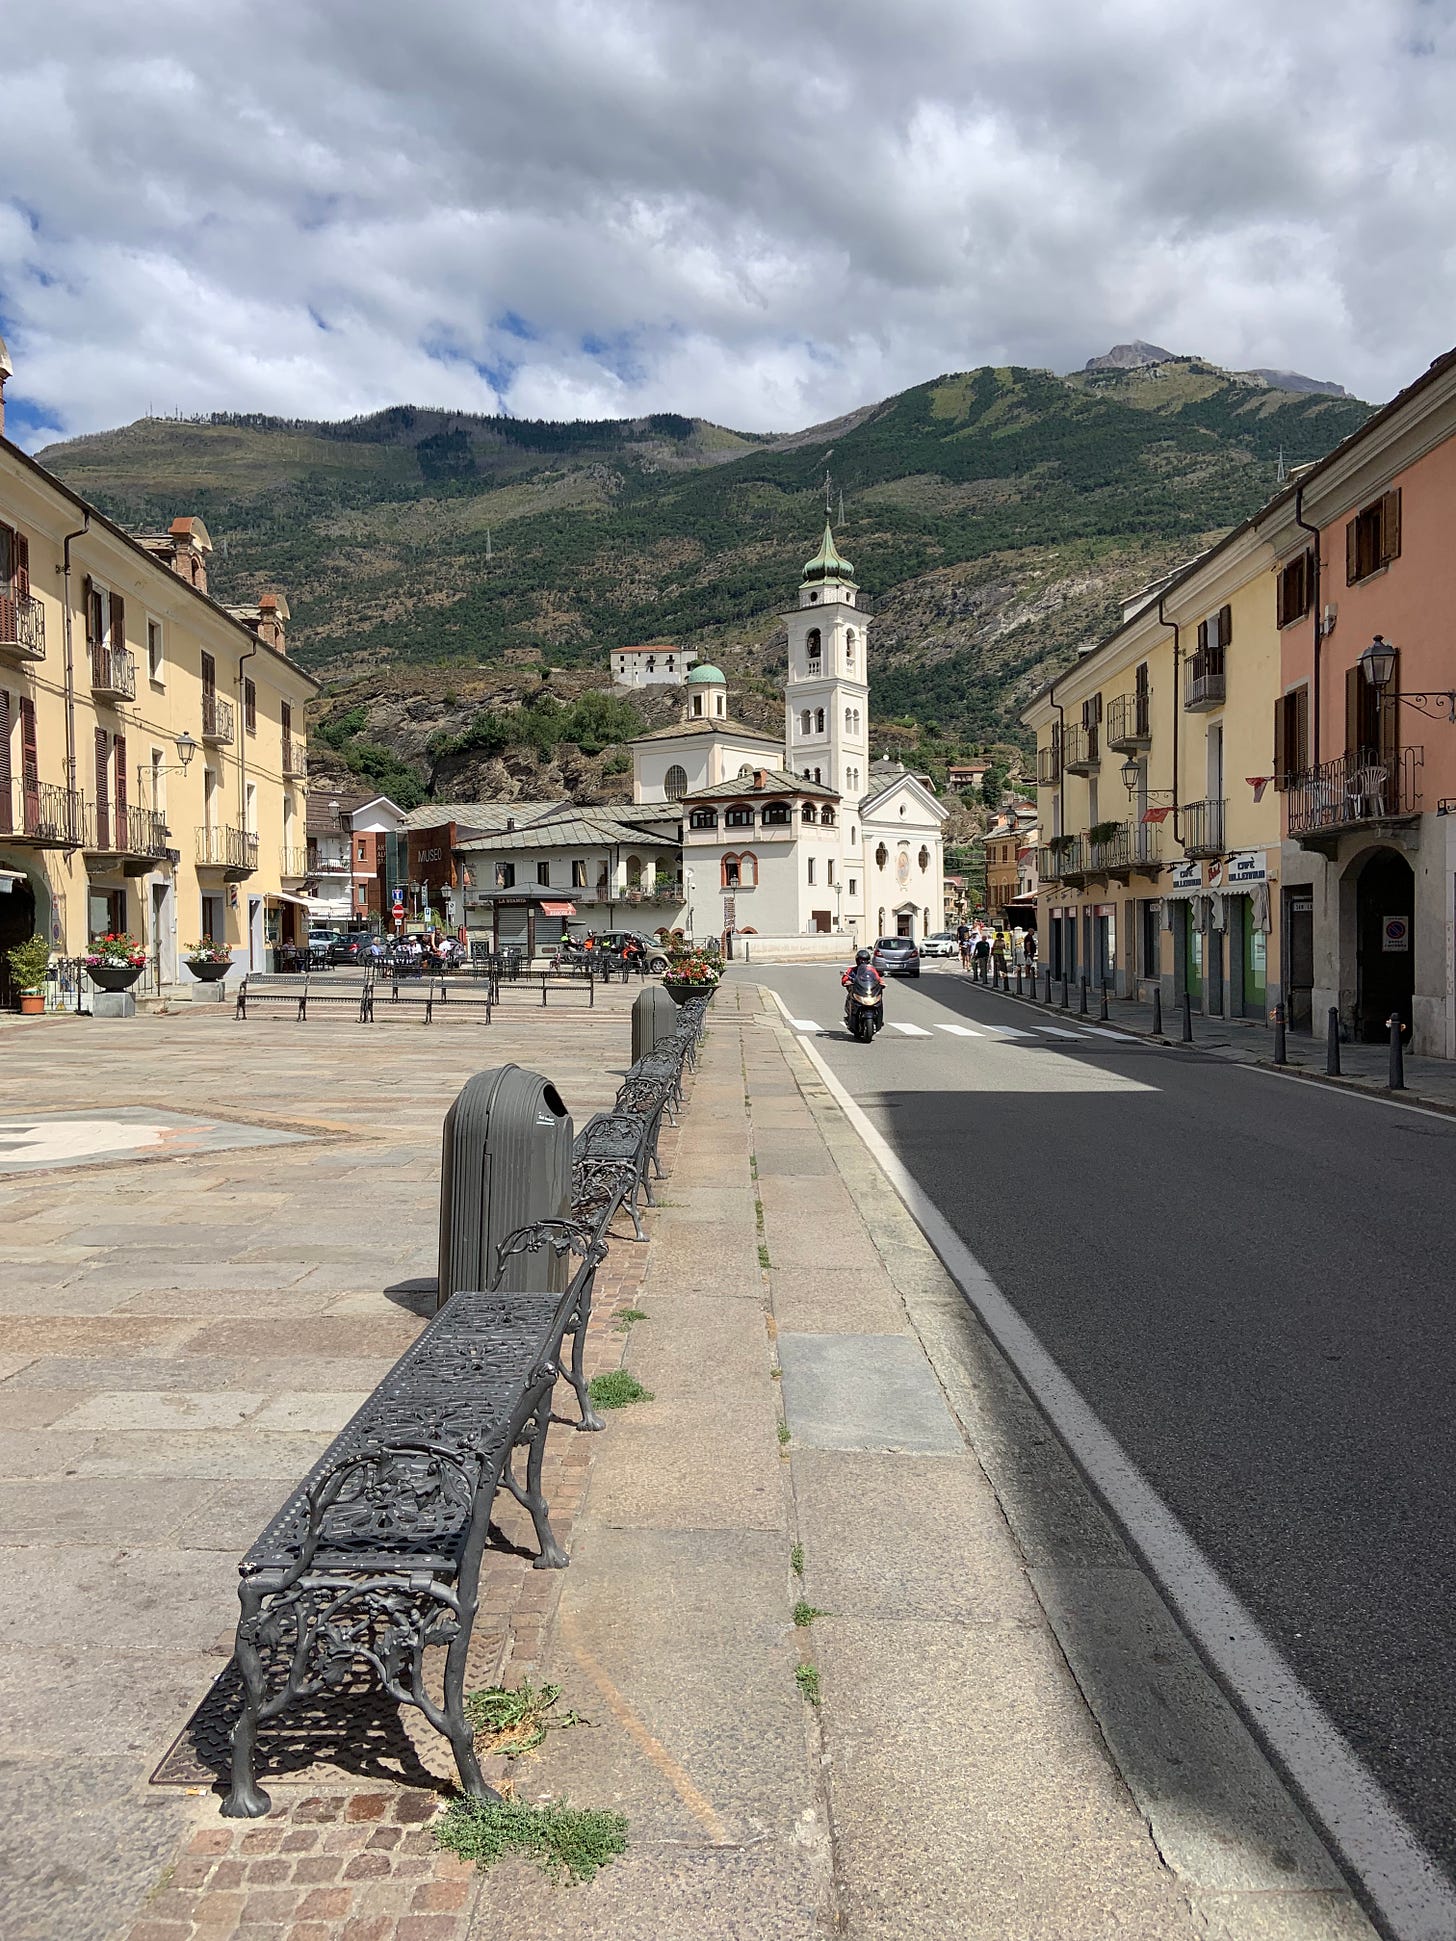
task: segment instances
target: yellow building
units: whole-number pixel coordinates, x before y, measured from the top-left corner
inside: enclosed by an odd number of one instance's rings
[[[1280,850],[1280,806],[1271,786],[1273,705],[1280,688],[1274,534],[1284,523],[1282,500],[1129,604],[1122,627],[1040,692],[1022,717],[1037,734],[1041,955],[1052,975],[1144,999],[1159,985],[1166,1008],[1189,992],[1194,1010],[1209,1016],[1266,1019],[1279,997],[1277,898]]]
[[[207,595],[208,534],[200,519],[180,518],[163,534],[129,536],[3,437],[3,387],[10,366],[0,346],[0,987],[9,996],[3,950],[38,930],[61,958],[79,957],[93,936],[122,930],[143,941],[150,963],[144,991],[179,980],[179,956],[206,935],[227,945],[238,968],[265,968],[271,945],[306,935],[305,706],[318,684],[286,656],[286,602],[266,594],[255,607],[226,610]]]

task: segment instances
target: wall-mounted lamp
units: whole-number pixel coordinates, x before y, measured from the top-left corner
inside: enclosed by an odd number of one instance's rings
[[[1456,690],[1426,691],[1390,691],[1396,670],[1398,650],[1378,634],[1360,655],[1357,662],[1367,683],[1375,690],[1380,706],[1390,699],[1411,705],[1429,718],[1440,719],[1439,708],[1444,707],[1448,724],[1456,725]]]

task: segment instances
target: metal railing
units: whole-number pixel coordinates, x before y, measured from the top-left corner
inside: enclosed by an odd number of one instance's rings
[[[84,835],[83,848],[90,853],[164,860],[168,853],[168,833],[165,816],[158,811],[104,800],[84,806],[83,817]]]
[[[86,825],[86,803],[83,794],[52,783],[31,782],[14,775],[6,787],[0,787],[0,833],[14,842],[29,842],[41,847],[82,848]]]
[[[1413,815],[1418,811],[1420,796],[1418,772],[1423,763],[1424,747],[1410,746],[1392,751],[1360,750],[1332,760],[1292,777],[1286,792],[1287,827],[1291,837],[1370,822]]]
[[[1151,690],[1115,696],[1107,705],[1104,733],[1108,749],[1120,752],[1127,752],[1149,745],[1151,741]]]
[[[249,874],[257,870],[259,857],[259,839],[255,833],[224,825],[196,828],[196,861],[199,866],[217,867]]]
[[[1187,663],[1185,682],[1185,708],[1189,711],[1203,711],[1222,704],[1226,694],[1225,669],[1225,649],[1221,647],[1195,651]]]
[[[1065,729],[1062,747],[1062,767],[1067,773],[1085,773],[1100,764],[1098,729],[1072,724]]]
[[[1186,856],[1192,859],[1214,858],[1224,854],[1224,816],[1226,798],[1209,798],[1182,806],[1183,848]]]
[[[307,779],[307,759],[304,747],[290,738],[285,738],[282,745],[282,772],[285,779]]]
[[[39,600],[33,596],[0,593],[0,650],[17,658],[39,660],[45,657],[44,613]]]
[[[280,848],[280,876],[286,878],[303,878],[314,873],[316,866],[311,867],[308,849],[285,845]]]
[[[211,692],[204,692],[202,699],[202,740],[206,742],[222,745],[231,745],[235,738],[235,717],[232,702]]]
[[[1159,867],[1161,860],[1161,826],[1154,824],[1146,825],[1136,821],[1118,824],[1112,834],[1094,838],[1090,830],[1085,837],[1085,872],[1090,875],[1129,874],[1136,870]]]
[[[91,647],[91,688],[99,696],[130,700],[136,697],[135,658],[124,648],[100,644]]]
[[[1082,838],[1069,836],[1037,849],[1037,871],[1039,880],[1045,883],[1061,882],[1082,874],[1085,869],[1085,845]]]

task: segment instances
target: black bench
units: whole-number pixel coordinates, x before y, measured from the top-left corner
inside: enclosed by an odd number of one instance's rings
[[[310,974],[296,975],[249,973],[238,986],[235,1017],[243,1020],[265,1007],[277,1007],[292,1014],[296,1021],[306,1021],[310,1009],[346,1007],[358,1019],[365,1017],[370,983],[367,977],[354,981],[332,980],[321,987]]]
[[[602,1243],[573,1222],[540,1222],[501,1243],[501,1269],[519,1252],[550,1246],[579,1262],[562,1294],[464,1290],[454,1295],[328,1448],[245,1555],[239,1567],[241,1614],[234,1647],[246,1701],[233,1735],[231,1789],[221,1811],[228,1817],[261,1817],[272,1804],[253,1774],[258,1727],[302,1698],[320,1698],[368,1666],[390,1697],[416,1706],[451,1744],[464,1792],[476,1798],[498,1798],[484,1782],[464,1708],[464,1678],[495,1494],[504,1486],[531,1514],[539,1549],[535,1568],[563,1568],[568,1561],[551,1528],[540,1473],[565,1334],[573,1336],[570,1374],[583,1428],[597,1428],[581,1369],[581,1347]],[[425,1653],[440,1646],[446,1653],[439,1698],[427,1687]],[[512,1468],[516,1449],[527,1452],[524,1482]]]
[[[533,1001],[535,992],[539,989],[541,1006],[547,1006],[549,990],[567,994],[585,995],[587,1008],[594,1008],[596,978],[593,964],[562,966],[555,969],[540,969],[518,968],[513,975],[501,974],[494,978],[493,1000],[500,1004],[510,994],[517,993]]]

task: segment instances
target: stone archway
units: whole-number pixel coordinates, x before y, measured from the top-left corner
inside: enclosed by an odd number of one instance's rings
[[[1366,1042],[1384,1042],[1389,1036],[1388,1018],[1396,1012],[1410,1025],[1415,979],[1414,873],[1408,860],[1395,849],[1377,848],[1356,861],[1346,873],[1346,883],[1353,883],[1356,985],[1353,1023],[1357,1037]]]
[[[10,1007],[15,995],[14,984],[8,961],[8,951],[37,933],[37,899],[30,879],[22,877],[6,892],[0,894],[0,1007]]]

